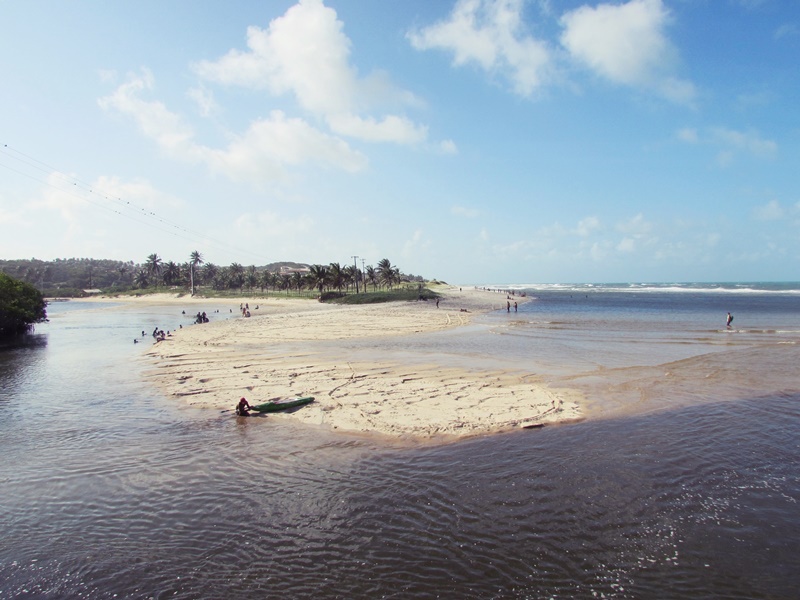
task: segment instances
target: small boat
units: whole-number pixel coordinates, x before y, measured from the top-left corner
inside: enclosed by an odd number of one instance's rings
[[[314,397],[301,397],[299,398],[264,403],[251,406],[251,410],[258,412],[275,412],[304,405],[314,401]]]

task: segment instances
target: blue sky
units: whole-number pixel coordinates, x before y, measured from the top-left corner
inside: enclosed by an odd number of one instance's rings
[[[0,1],[0,145],[0,258],[109,258],[142,262],[151,253],[182,263],[194,249],[214,264],[262,264],[283,260],[374,264],[387,257],[405,272],[462,284],[574,282],[799,280],[800,273],[800,2],[782,0],[631,0],[627,2],[488,0],[334,0],[200,2]]]

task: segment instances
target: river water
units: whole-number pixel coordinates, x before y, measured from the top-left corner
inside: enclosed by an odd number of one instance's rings
[[[144,349],[152,342],[140,332],[184,323],[173,308],[129,308],[75,302],[51,304],[49,321],[24,343],[0,349],[0,593],[1,598],[601,598],[796,598],[800,583],[800,385],[797,371],[800,334],[800,296],[790,290],[596,290],[573,288],[524,290],[536,300],[480,318],[472,327],[397,343],[396,351],[476,364],[498,361],[539,372],[550,384],[576,387],[586,394],[587,419],[580,423],[478,438],[447,445],[419,447],[333,432],[284,420],[230,418],[230,413],[192,409],[143,385]],[[349,352],[369,351],[369,342],[351,342]],[[723,314],[734,311],[736,327],[726,330]]]

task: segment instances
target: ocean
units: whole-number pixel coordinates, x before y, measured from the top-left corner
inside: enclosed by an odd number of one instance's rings
[[[396,339],[388,351],[411,362],[434,360],[477,369],[502,367],[534,374],[551,386],[580,390],[586,418],[582,422],[480,437],[450,444],[413,446],[269,419],[234,419],[229,413],[191,408],[145,385],[143,352],[151,341],[132,343],[157,326],[170,330],[191,322],[176,309],[70,302],[50,304],[50,320],[24,342],[0,348],[0,598],[677,598],[796,598],[800,583],[800,347],[800,283],[779,284],[569,285],[491,285],[504,309],[476,318],[471,326],[435,334]],[[338,343],[339,351],[375,355],[379,345],[373,340]],[[228,317],[208,306],[211,319]]]

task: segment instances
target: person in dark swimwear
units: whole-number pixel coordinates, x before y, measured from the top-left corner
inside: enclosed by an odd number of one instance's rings
[[[246,399],[246,398],[242,397],[236,407],[235,411],[238,416],[249,416],[249,412],[252,408]]]

